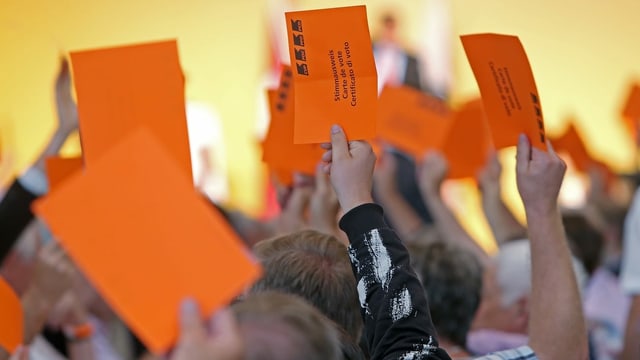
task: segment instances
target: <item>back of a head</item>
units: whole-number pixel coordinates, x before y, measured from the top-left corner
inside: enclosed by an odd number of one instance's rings
[[[482,266],[476,257],[471,253],[459,247],[445,242],[437,241],[414,249],[411,257],[419,257],[414,265],[426,290],[433,323],[439,335],[461,347],[465,347],[467,334],[480,303],[482,288]]]
[[[250,295],[232,306],[237,319],[240,332],[245,342],[245,360],[295,360],[299,359],[318,360],[334,360],[342,359],[339,332],[333,323],[325,317],[315,308],[298,297],[276,292],[263,292]]]
[[[496,280],[501,292],[502,299],[501,300],[503,306],[509,306],[520,299],[529,296],[531,292],[531,257],[530,244],[528,239],[523,239],[508,242],[500,246],[500,250],[496,255],[494,259],[496,267]],[[581,263],[572,257],[572,263],[579,289],[583,288],[586,281],[587,275],[584,268]]]
[[[577,213],[565,213],[563,216],[563,223],[569,242],[572,252],[583,264],[589,274],[593,274],[597,267],[599,266],[604,246],[604,242],[602,234],[593,226],[592,226],[584,215]]]
[[[293,294],[302,297],[317,308],[329,318],[344,328],[353,339],[359,339],[362,329],[362,322],[355,279],[351,267],[346,247],[338,241],[335,237],[310,230],[305,230],[288,235],[264,241],[254,246],[254,252],[262,263],[264,271],[263,277],[256,282],[251,290],[252,293],[270,290]]]

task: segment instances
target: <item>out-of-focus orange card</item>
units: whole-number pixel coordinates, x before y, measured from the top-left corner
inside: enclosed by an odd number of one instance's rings
[[[569,129],[559,138],[552,140],[552,143],[555,151],[563,151],[567,152],[578,170],[584,173],[588,172],[589,168],[595,162],[589,154],[577,130],[572,121],[570,121]]]
[[[427,149],[439,149],[443,144],[449,128],[452,122],[452,113],[443,101],[414,89],[405,86],[397,87],[387,87],[382,90],[379,101],[378,122],[378,137],[383,141],[411,154],[418,159],[422,158]]]
[[[634,83],[630,88],[628,97],[622,112],[628,130],[635,134],[637,130],[640,119],[640,84]]]
[[[178,334],[177,310],[181,301],[186,297],[196,298],[207,317],[230,300],[261,274],[259,268],[242,247],[240,241],[229,226],[196,191],[173,156],[149,130],[140,127],[124,137],[83,173],[77,173],[67,180],[55,191],[35,203],[34,211],[45,221],[67,251],[103,296],[153,352],[167,351],[174,343]]]
[[[461,36],[462,43],[480,90],[494,145],[497,149],[517,145],[519,133],[525,133],[529,138],[533,146],[546,152],[545,131],[541,104],[534,78],[526,53],[518,37],[498,34],[476,34]]]
[[[83,167],[83,161],[82,157],[64,158],[57,156],[53,156],[46,159],[46,172],[49,184],[50,191],[54,191],[64,180],[77,171],[81,170]]]
[[[161,42],[76,52],[71,53],[75,88],[77,93],[80,131],[84,158],[88,168],[123,136],[140,125],[147,127],[171,153],[185,175],[191,177],[191,163],[185,109],[184,80],[180,66],[176,41]]]
[[[377,76],[365,6],[349,7],[293,12],[286,13],[289,49],[295,84],[295,116],[294,143],[321,143],[330,141],[330,128],[332,124],[338,124],[342,126],[350,140],[373,139],[376,134]]]
[[[0,326],[0,346],[10,353],[13,353],[23,341],[23,309],[19,298],[9,284],[4,279],[0,277],[0,319],[2,319],[2,326]]]
[[[449,169],[448,178],[453,179],[472,177],[476,177],[481,169],[484,167],[493,148],[482,101],[481,99],[475,99],[466,103],[455,112],[452,123],[445,140],[442,150],[448,161],[449,165]]]
[[[294,144],[293,140],[294,132],[294,88],[291,67],[283,66],[280,84],[277,90],[268,90],[271,117],[269,129],[263,145],[263,160],[273,169],[278,169],[278,174],[298,172],[310,175],[314,174],[316,166],[320,161],[324,150],[317,144]]]

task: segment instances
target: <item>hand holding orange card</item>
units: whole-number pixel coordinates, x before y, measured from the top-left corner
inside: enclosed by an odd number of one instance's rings
[[[439,149],[443,144],[451,123],[451,112],[445,103],[438,99],[408,87],[392,87],[386,86],[380,95],[378,117],[378,136],[381,140],[405,151],[420,159],[428,149]]]
[[[294,128],[294,87],[291,68],[287,66],[283,66],[280,84],[277,90],[268,90],[271,118],[268,132],[263,144],[263,159],[272,169],[278,169],[279,179],[283,180],[281,174],[297,172],[311,175],[315,173],[316,166],[321,160],[324,150],[317,144],[293,144]],[[283,179],[290,179],[289,175]]]
[[[230,227],[197,192],[174,158],[148,130],[141,128],[125,136],[83,173],[76,173],[53,192],[36,202],[34,210],[47,224],[69,254],[111,306],[128,324],[153,352],[165,351],[177,340],[178,322],[176,312],[182,299],[191,297],[198,301],[205,315],[209,316],[218,308],[226,304],[247,285],[259,276],[259,268],[249,257]]]
[[[337,123],[342,126],[350,140],[373,139],[376,133],[377,76],[365,6],[348,7],[286,13],[289,48],[295,83],[295,115],[294,144],[329,142],[330,126]]]
[[[191,178],[191,164],[185,110],[184,79],[179,63],[176,40],[153,43],[76,52],[71,53],[78,107],[83,154],[88,169],[97,159],[131,130],[143,125],[149,129],[171,153],[185,175]]]
[[[528,59],[518,37],[494,34],[478,34],[461,36],[465,52],[479,87],[493,140],[494,145],[497,149],[516,145],[519,134],[523,133],[528,136],[533,146],[546,152],[544,124],[540,99]]]
[[[481,99],[476,99],[466,103],[459,109],[455,113],[450,127],[443,145],[442,150],[449,163],[448,179],[456,179],[470,177],[476,177],[485,164],[493,148],[484,110],[483,104]]]
[[[0,326],[0,347],[4,348],[8,353],[13,353],[19,345],[21,345],[23,341],[23,310],[20,300],[14,291],[4,279],[0,277],[0,319],[2,319],[2,326]]]
[[[57,156],[53,156],[46,159],[46,172],[49,184],[50,191],[55,191],[64,180],[71,176],[74,172],[81,170],[83,166],[83,161],[82,157],[68,158],[64,158]]]

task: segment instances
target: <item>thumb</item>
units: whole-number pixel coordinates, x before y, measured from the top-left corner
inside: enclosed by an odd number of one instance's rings
[[[197,303],[192,299],[186,299],[181,303],[180,310],[180,342],[187,341],[191,341],[198,337],[205,337],[206,333],[201,321],[200,315]]]
[[[333,125],[331,129],[332,159],[334,161],[337,159],[341,159],[345,158],[349,156],[348,142],[345,134],[342,128],[338,125]]]
[[[519,173],[524,173],[528,167],[531,156],[531,145],[526,135],[521,133],[518,140],[516,156],[516,171]]]

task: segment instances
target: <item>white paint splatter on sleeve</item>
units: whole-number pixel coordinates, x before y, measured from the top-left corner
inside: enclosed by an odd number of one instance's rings
[[[406,287],[402,287],[404,288],[391,300],[391,305],[390,314],[393,322],[406,318],[413,312],[413,307],[411,295],[409,291]]]
[[[387,291],[393,274],[392,267],[392,262],[389,254],[383,243],[383,240],[378,230],[379,229],[373,229],[364,240],[372,259],[372,268],[376,281],[381,284],[383,290]]]
[[[429,337],[427,344],[419,344],[415,345],[415,349],[411,351],[404,353],[398,360],[417,360],[424,359],[428,356],[432,354],[432,352],[438,349],[433,345],[434,341],[434,337]]]
[[[355,268],[357,273],[361,273],[362,270],[360,262],[357,256],[356,250],[350,246],[348,248],[348,254],[351,262]]]
[[[362,309],[364,309],[366,314],[370,314],[368,304],[366,300],[367,298],[367,293],[369,285],[366,280],[365,278],[361,278],[357,285],[357,290],[359,297],[360,305]]]

